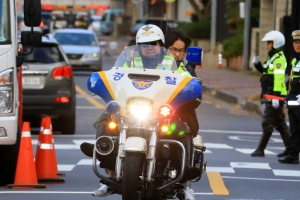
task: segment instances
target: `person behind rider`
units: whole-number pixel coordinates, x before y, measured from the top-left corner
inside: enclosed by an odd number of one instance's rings
[[[165,36],[166,41],[165,42],[165,48],[169,50],[173,55],[176,61],[177,66],[181,66],[186,68],[189,73],[194,77],[197,77],[195,70],[192,66],[188,64],[187,60],[185,59],[186,55],[187,48],[191,45],[192,40],[191,39],[183,30],[179,29],[174,29],[167,31],[167,32]]]
[[[139,46],[141,54],[141,57],[137,57],[132,60],[129,64],[127,62],[123,64],[123,67],[127,67],[141,68],[145,66],[153,69],[162,67],[166,67],[170,69],[173,69],[174,58],[172,56],[168,56],[163,52],[161,50],[165,41],[164,35],[161,29],[155,25],[149,24],[141,27],[138,31],[136,37],[136,41]],[[185,146],[186,152],[186,161],[185,172],[183,180],[190,180],[196,178],[200,173],[200,169],[196,167],[191,167],[189,163],[191,163],[193,147],[192,137],[186,135],[178,139]],[[97,131],[96,135],[96,139],[104,135],[111,135],[110,130],[106,127],[111,118],[107,112],[103,112],[101,116],[97,120],[94,125]],[[113,177],[114,173],[115,163],[115,157],[113,158],[102,160],[98,158],[100,161],[100,167],[105,168],[109,177]],[[93,196],[102,197],[112,194],[112,189],[108,186],[100,182],[100,187],[93,192]],[[80,147],[82,152],[89,157],[93,157],[93,151],[94,145],[89,143],[82,143]],[[178,67],[177,70],[180,74],[187,77],[191,77],[188,71],[185,70],[185,68]],[[159,56],[162,62],[156,63],[152,60],[157,60]]]

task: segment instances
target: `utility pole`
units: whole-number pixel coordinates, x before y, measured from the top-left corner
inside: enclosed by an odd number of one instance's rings
[[[249,52],[250,44],[249,46],[250,36],[250,20],[251,4],[251,0],[246,0],[245,5],[245,11],[244,28],[244,38],[243,55],[243,70],[246,71],[249,69]]]
[[[212,0],[211,13],[211,32],[210,36],[211,40],[211,51],[213,51],[216,45],[216,34],[217,18],[217,0]]]

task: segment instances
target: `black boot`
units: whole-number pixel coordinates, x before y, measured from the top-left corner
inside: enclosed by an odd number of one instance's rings
[[[250,155],[253,157],[265,157],[264,150],[265,149],[258,148]]]
[[[81,144],[80,147],[81,151],[87,156],[89,157],[93,157],[93,154],[94,144],[89,143],[85,142]]]
[[[299,158],[298,156],[294,156],[290,154],[288,155],[278,159],[279,162],[285,164],[299,164]]]
[[[196,178],[200,175],[201,171],[200,169],[196,167],[192,167],[190,166],[192,155],[194,151],[193,150],[193,144],[191,138],[187,138],[186,140],[185,138],[183,142],[181,139],[181,141],[185,147],[186,151],[186,157],[185,168],[185,172],[183,178],[183,180],[192,180]]]
[[[268,132],[268,133],[263,132],[262,136],[261,137],[260,141],[258,145],[258,148],[250,155],[253,157],[265,157],[264,150],[266,147],[269,140],[271,136],[272,132]]]
[[[283,152],[278,154],[277,157],[279,158],[284,157],[288,155],[288,151],[285,149]]]

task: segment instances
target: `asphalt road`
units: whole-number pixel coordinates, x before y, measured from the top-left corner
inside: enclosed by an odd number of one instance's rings
[[[200,125],[199,133],[202,137],[207,148],[205,155],[207,162],[207,172],[203,174],[202,178],[199,182],[191,184],[195,194],[196,199],[216,200],[259,199],[280,200],[278,199],[291,200],[299,199],[300,178],[300,169],[299,165],[284,165],[277,162],[276,154],[284,150],[283,144],[278,133],[274,133],[268,145],[265,158],[254,158],[250,157],[250,153],[256,148],[261,134],[261,116],[252,114],[246,111],[242,110],[220,100],[204,95],[202,104],[197,110],[197,114]],[[58,132],[54,134],[55,142],[55,147],[59,172],[65,173],[65,183],[61,184],[47,184],[47,189],[10,189],[3,187],[0,188],[0,200],[29,200],[34,199],[53,200],[51,199],[63,200],[96,199],[90,193],[99,186],[99,181],[93,172],[90,158],[88,158],[79,150],[79,146],[82,142],[87,141],[93,142],[95,138],[95,131],[92,125],[103,110],[104,104],[102,100],[97,97],[92,97],[96,101],[91,101],[90,94],[87,90],[86,85],[86,81],[91,72],[75,72],[75,79],[77,86],[76,125],[76,133],[72,136],[63,136]],[[101,199],[112,200],[118,200],[122,198],[118,195],[112,195]],[[32,135],[33,148],[35,151],[37,142],[38,135]],[[112,60],[105,60],[105,64],[107,67]]]

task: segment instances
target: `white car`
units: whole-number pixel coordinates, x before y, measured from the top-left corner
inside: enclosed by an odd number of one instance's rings
[[[58,29],[53,34],[54,38],[58,41],[66,54],[71,65],[74,70],[81,70],[102,71],[102,52],[99,41],[94,31],[83,29]]]
[[[102,16],[100,16],[94,15],[93,17],[92,15],[91,22],[91,23],[88,29],[91,30],[95,31],[96,34],[100,34],[100,28]]]

